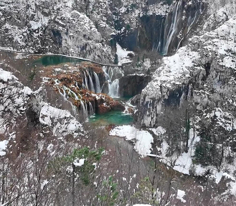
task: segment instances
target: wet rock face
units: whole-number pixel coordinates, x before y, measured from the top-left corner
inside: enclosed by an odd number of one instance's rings
[[[128,75],[128,76],[123,77],[120,79],[119,86],[120,84],[119,88],[121,97],[131,97],[141,93],[142,89],[144,89],[148,83],[151,79],[151,77],[149,76],[132,75]]]
[[[164,33],[165,19],[167,18],[164,16],[158,16],[152,15],[154,16],[143,16],[140,18],[141,24],[140,32],[138,37],[137,39],[138,43],[137,43],[140,48],[148,50],[150,50],[154,49],[158,51],[158,47],[160,42],[162,42],[162,41]],[[162,45],[164,43],[161,43],[161,44]],[[160,52],[161,50],[161,49],[159,50]]]
[[[131,50],[138,50],[138,49],[150,51],[151,50],[155,50],[161,54],[167,55],[170,51],[171,53],[181,46],[181,44],[185,39],[189,33],[192,28],[196,25],[204,9],[204,5],[201,0],[191,1],[185,0],[181,0],[175,2],[172,6],[169,13],[163,13],[160,15],[154,15],[156,14],[149,15],[148,13],[141,16],[139,20],[139,27],[131,31],[125,31],[128,33],[121,38],[117,35],[116,39],[122,46],[127,47]],[[153,4],[154,2],[149,3]]]

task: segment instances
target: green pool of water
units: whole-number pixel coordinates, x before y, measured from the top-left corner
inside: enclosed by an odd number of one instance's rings
[[[81,62],[82,60],[74,58],[68,57],[57,55],[51,55],[47,56],[44,56],[41,58],[35,61],[35,63],[42,64],[40,65],[46,66],[57,65],[62,63],[66,63],[70,62],[75,63]]]
[[[119,111],[114,111],[104,114],[100,114],[102,115],[97,114],[89,118],[89,122],[96,124],[98,124],[100,126],[104,126],[112,124],[119,125],[124,125],[131,124],[133,121],[133,117],[131,115],[125,114]]]

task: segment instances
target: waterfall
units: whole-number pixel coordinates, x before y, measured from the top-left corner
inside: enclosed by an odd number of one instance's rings
[[[123,75],[124,77],[124,73],[122,69],[118,67],[105,67],[104,65],[103,70],[105,75],[106,81],[108,84],[108,95],[114,98],[118,98],[119,96],[119,77],[120,79]]]
[[[95,89],[96,93],[100,93],[101,92],[100,83],[98,76],[95,72],[93,72],[95,80],[95,84],[96,88]]]
[[[100,93],[101,91],[100,82],[98,76],[94,71],[93,74],[95,80],[95,84],[94,85],[93,80],[91,76],[89,71],[85,70],[86,71],[83,71],[84,76],[82,85],[84,88],[96,93]]]
[[[84,85],[86,89],[89,89],[88,85],[87,76],[85,71],[83,71],[84,77]]]
[[[73,103],[69,101],[70,104],[72,109],[73,114],[72,115],[76,117],[77,117],[78,113],[77,112],[77,108]]]
[[[186,34],[187,36],[190,31],[192,27],[197,20],[197,18],[199,13],[197,10],[194,15],[194,17],[191,17],[191,15],[189,16],[187,24],[187,30]],[[182,37],[177,46],[176,50],[178,50],[181,44],[185,37],[186,36]]]
[[[72,115],[74,115],[76,117],[78,115],[77,108],[72,102],[67,99],[70,97],[71,97],[75,100],[80,102],[82,113],[83,116],[86,120],[89,114],[90,115],[94,114],[94,110],[92,105],[90,101],[89,104],[90,105],[85,104],[82,100],[82,96],[79,94],[77,94],[69,88],[63,85],[61,88],[57,85],[59,85],[59,81],[55,81],[55,85],[59,92],[64,98],[64,99],[70,103],[72,110]],[[75,85],[78,87],[78,84]],[[86,80],[86,75],[85,78]]]
[[[77,101],[81,98],[82,98],[80,94],[77,95],[76,93],[69,88],[63,85],[63,89],[62,87],[63,91],[63,95],[66,99],[68,95],[69,96],[73,96],[71,97],[73,98]],[[67,94],[66,92],[67,90]]]
[[[173,13],[171,25],[170,27],[167,35],[165,45],[164,43],[163,54],[166,55],[168,53],[169,47],[170,44],[174,35],[177,31],[178,22],[179,18],[178,20],[178,14],[179,8],[180,8],[182,4],[182,0],[181,0],[177,2],[176,1],[173,11]],[[168,20],[167,21],[168,23]],[[168,24],[167,25],[168,27]]]
[[[88,117],[88,113],[85,107],[85,105],[83,101],[81,99],[80,102],[81,104],[83,115],[86,119]]]
[[[119,79],[115,79],[113,82],[109,81],[109,91],[108,95],[112,97],[117,98],[119,97]]]
[[[86,71],[88,75],[90,88],[89,89],[93,92],[95,92],[94,85],[91,77],[89,72],[87,71]]]
[[[75,100],[79,100],[79,97],[80,96],[81,99],[81,96],[79,94],[79,96],[77,94],[67,87],[63,85],[63,87],[62,88],[58,87],[59,83],[59,80],[55,80],[55,84],[57,89],[58,89],[60,95],[64,97],[64,100],[69,102],[71,106],[72,109],[71,114],[77,118],[78,116],[78,111],[76,106],[70,101],[68,101],[68,95],[73,94],[75,99]]]
[[[94,114],[94,110],[91,102],[89,102],[89,115],[93,115]]]
[[[58,86],[57,88],[59,92],[64,98],[66,101],[67,98],[65,90],[62,88],[63,93],[62,93],[60,88]]]

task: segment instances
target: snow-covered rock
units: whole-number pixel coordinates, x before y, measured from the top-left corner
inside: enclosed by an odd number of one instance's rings
[[[109,134],[112,136],[115,136],[124,137],[126,140],[134,142],[134,149],[143,157],[144,157],[151,153],[153,139],[152,135],[148,132],[143,130],[139,130],[133,126],[127,125],[123,126],[120,126],[116,127],[112,130],[111,130]]]

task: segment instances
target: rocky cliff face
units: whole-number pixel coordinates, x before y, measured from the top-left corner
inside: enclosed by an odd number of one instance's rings
[[[23,53],[0,52],[0,147],[2,190],[1,203],[10,202],[15,205],[40,205],[43,201],[60,205],[73,205],[72,196],[76,196],[79,205],[111,205],[104,196],[97,197],[111,192],[108,183],[104,183],[110,174],[115,177],[119,190],[115,205],[132,205],[136,202],[161,205],[231,205],[235,203],[236,189],[235,177],[236,125],[236,3],[232,0],[148,0],[90,1],[74,0],[35,0],[29,1],[1,0],[0,5],[0,43],[1,49],[18,51]],[[76,179],[76,189],[71,187],[71,171],[78,162],[72,162],[72,167],[63,167],[64,176],[58,171],[52,176],[47,167],[56,158],[70,154],[72,150],[84,146],[94,148],[105,147],[104,158],[100,164],[92,166],[96,169],[96,175],[90,177],[95,182],[89,187],[81,187],[80,177]],[[132,101],[138,108],[133,108],[136,126],[107,127],[97,128],[93,125],[84,122],[89,115],[116,110],[123,111],[126,107],[110,97],[135,96]],[[69,55],[60,57],[47,55],[42,58],[28,53],[59,53]],[[141,158],[133,150],[132,145],[113,136],[121,136],[133,143],[135,149],[142,157],[149,156],[155,159]],[[67,56],[79,56],[87,59],[70,58]],[[11,179],[6,175],[10,171]],[[144,178],[150,175],[152,179]]]
[[[30,53],[46,53],[48,52],[66,54],[79,56],[102,62],[113,62],[115,53],[115,43],[117,42],[123,47],[133,50],[155,50],[161,53],[165,54],[176,49],[182,42],[199,19],[203,9],[203,4],[199,1],[191,1],[183,0],[175,2],[172,6],[170,1],[113,1],[108,2],[103,0],[97,1],[76,1],[72,0],[68,1],[31,1],[29,4],[27,0],[17,1],[11,1],[3,0],[0,5],[1,28],[0,33],[1,39],[0,46]]]
[[[236,46],[235,41],[236,35],[235,6],[234,2],[229,1],[222,4],[219,2],[215,2],[208,6],[207,21],[201,27],[200,34],[194,36],[188,40],[188,45],[181,48],[172,56],[168,57],[164,57],[161,66],[154,73],[152,80],[142,92],[139,107],[139,123],[145,127],[156,127],[161,126],[167,129],[167,134],[161,137],[162,140],[160,156],[163,156],[167,164],[173,164],[175,169],[181,172],[188,174],[203,175],[208,171],[210,175],[216,178],[219,183],[224,172],[230,174],[230,178],[234,180],[232,165],[234,165],[234,150],[235,152],[234,140],[236,129],[236,124],[235,101],[236,103],[235,88],[236,80],[235,78],[236,60],[235,50]],[[233,183],[228,191],[234,194]]]

